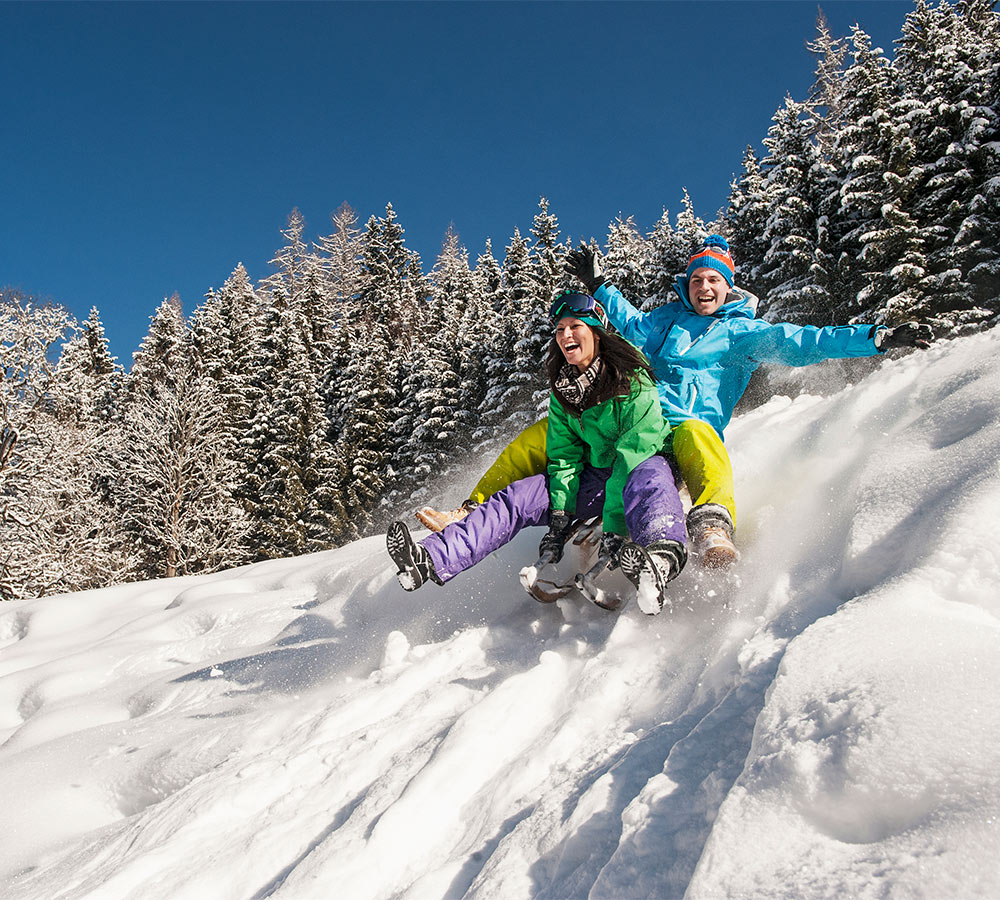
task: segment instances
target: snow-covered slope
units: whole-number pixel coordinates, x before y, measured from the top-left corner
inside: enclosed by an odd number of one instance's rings
[[[656,618],[571,604],[540,606],[521,592],[515,572],[533,557],[539,532],[530,532],[445,588],[400,591],[379,537],[331,552],[201,577],[143,584],[0,606],[0,895],[9,900],[72,898],[504,898],[998,897],[1000,882],[1000,331],[910,354],[830,397],[779,398],[733,422],[727,436],[737,473],[742,559],[738,579],[707,578],[690,569],[674,584],[675,610]]]

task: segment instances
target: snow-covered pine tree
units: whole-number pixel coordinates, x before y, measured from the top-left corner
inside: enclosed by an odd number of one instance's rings
[[[133,355],[133,365],[125,380],[124,389],[126,401],[130,402],[139,394],[153,394],[163,387],[174,388],[181,373],[187,370],[186,345],[188,325],[185,321],[179,296],[175,294],[162,302],[151,318],[150,326],[138,349]]]
[[[108,425],[113,419],[124,376],[123,369],[112,353],[97,307],[91,309],[87,320],[80,324],[77,331],[63,347],[59,357],[55,381],[61,390],[57,401],[59,418]]]
[[[766,187],[759,160],[752,147],[748,145],[743,155],[743,170],[741,176],[732,182],[725,221],[725,227],[737,267],[736,283],[759,296],[763,294],[764,289],[760,276],[767,248],[763,236],[768,214]]]
[[[962,142],[969,170],[974,174],[966,197],[967,213],[961,222],[955,238],[956,259],[972,289],[972,297],[976,306],[989,312],[991,324],[1000,320],[1000,19],[991,0],[974,0],[959,7],[958,28],[962,37],[960,45],[969,58],[969,67],[974,70],[970,77],[963,72],[964,100],[970,104],[961,111],[966,132]]]
[[[680,266],[677,271],[682,273],[686,270],[689,258],[701,247],[704,238],[709,230],[704,221],[696,215],[693,201],[685,187],[682,193],[681,210],[676,219],[675,229],[682,251]]]
[[[669,212],[665,209],[649,235],[650,257],[648,288],[650,295],[643,307],[648,310],[663,303],[672,302],[676,297],[673,287],[677,275],[685,272],[691,255],[700,247],[707,232],[705,223],[695,214],[693,203],[688,192],[685,188],[682,195],[682,211],[678,214],[674,225],[670,224]]]
[[[333,303],[337,320],[347,316],[356,308],[361,288],[361,269],[362,247],[361,231],[357,226],[357,214],[350,205],[345,202],[332,215],[331,220],[335,230],[330,235],[318,237],[317,246],[328,280],[328,291]]]
[[[475,411],[475,427],[473,433],[473,445],[476,449],[495,440],[501,410],[505,408],[505,397],[510,389],[509,375],[514,354],[513,347],[520,322],[504,282],[503,270],[493,253],[491,241],[487,240],[484,252],[479,256],[474,273],[478,286],[477,292],[482,304],[482,319],[479,324],[482,343],[480,367],[483,380],[481,401]]]
[[[519,373],[517,366],[517,346],[527,327],[528,316],[533,307],[534,287],[528,243],[516,226],[506,249],[502,267],[503,277],[503,290],[494,294],[494,304],[498,301],[504,305],[499,314],[504,327],[499,334],[488,368],[489,383],[485,397],[479,408],[482,427],[479,436],[484,440],[502,426],[515,434],[516,427],[508,424],[519,414],[519,421],[526,425],[524,411],[530,409],[533,379],[531,373]]]
[[[766,297],[766,317],[773,321],[809,321],[830,306],[826,292],[816,285],[811,270],[816,258],[817,215],[813,171],[818,159],[818,152],[813,139],[815,124],[806,105],[786,97],[783,107],[776,112],[764,143],[769,153],[762,163],[766,176],[766,191],[768,214],[764,229],[765,255],[759,274]]]
[[[241,262],[218,291],[211,291],[204,302],[192,316],[189,335],[194,375],[211,378],[215,382],[222,430],[217,449],[229,462],[227,474],[234,498],[239,507],[233,515],[241,519],[246,517],[246,503],[251,494],[248,456],[244,449],[251,430],[253,411],[258,408],[267,389],[255,382],[265,325],[265,302],[256,292]],[[232,551],[242,550],[244,555],[239,562],[248,562],[255,557],[245,542]]]
[[[459,382],[454,415],[456,441],[454,449],[460,454],[470,450],[474,443],[473,435],[478,422],[478,409],[487,391],[486,358],[498,326],[492,306],[492,295],[487,298],[487,291],[493,290],[484,280],[482,269],[488,265],[485,255],[479,257],[476,273],[469,268],[468,252],[450,228],[444,247],[433,274],[435,283],[434,302],[442,306],[442,311],[446,314],[444,338],[453,348],[451,363]],[[499,288],[500,270],[487,241],[487,252]]]
[[[330,428],[306,341],[307,325],[299,309],[279,288],[272,292],[272,304],[267,318],[255,380],[257,398],[245,451],[249,467],[249,488],[247,500],[251,521],[251,540],[254,553],[260,558],[298,555],[331,547],[344,527],[335,488],[341,470],[329,441]]]
[[[306,272],[306,257],[309,250],[304,238],[305,220],[298,208],[294,208],[289,215],[285,228],[280,232],[285,242],[268,264],[275,270],[260,282],[260,290],[265,293],[280,293],[289,298],[297,298],[302,291]]]
[[[674,295],[672,286],[676,275],[685,270],[690,253],[684,255],[687,248],[686,242],[677,234],[671,222],[669,212],[665,207],[661,215],[648,235],[649,249],[649,258],[646,281],[648,295],[642,307],[646,311],[671,301]]]
[[[866,312],[854,318],[858,321],[872,321],[892,325],[922,317],[918,312],[924,305],[928,291],[933,290],[934,280],[928,276],[927,263],[921,231],[913,215],[913,192],[917,182],[914,176],[913,157],[914,145],[909,136],[909,121],[907,116],[899,114],[901,107],[909,107],[910,103],[904,98],[893,104],[891,117],[882,122],[883,148],[887,157],[882,174],[883,188],[878,217],[860,237],[862,248],[859,259],[864,269],[866,284],[857,294],[858,303]]]
[[[854,258],[842,252],[843,229],[839,214],[841,203],[840,191],[845,179],[846,170],[836,150],[837,135],[844,124],[845,108],[848,104],[844,86],[844,67],[847,54],[847,40],[833,37],[824,14],[820,11],[816,23],[817,37],[806,45],[816,59],[815,77],[807,103],[812,120],[817,154],[810,175],[812,200],[816,214],[816,230],[810,276],[814,289],[807,308],[803,311],[805,320],[814,324],[843,323],[849,318],[842,313],[856,293]]]
[[[523,304],[524,317],[520,333],[514,348],[515,354],[511,383],[519,386],[527,405],[515,411],[511,419],[512,433],[532,423],[546,412],[549,389],[544,374],[544,362],[552,333],[549,311],[555,295],[559,289],[577,286],[563,273],[562,265],[566,252],[565,248],[559,241],[558,220],[549,211],[548,201],[542,196],[531,230],[534,241],[529,250],[528,291]]]
[[[357,228],[357,215],[346,202],[333,214],[334,233],[318,240],[329,278],[329,293],[333,307],[334,329],[329,348],[329,357],[321,376],[321,393],[331,428],[329,438],[333,446],[339,446],[348,412],[346,404],[352,388],[347,383],[347,374],[356,353],[364,351],[364,343],[355,343],[376,319],[366,315],[363,300],[378,304],[381,294],[388,262],[382,264],[376,251],[380,230],[379,219],[371,217],[364,232]]]
[[[361,288],[359,293],[360,313],[365,321],[380,321],[387,324],[390,337],[394,342],[401,341],[411,331],[417,312],[413,307],[414,297],[426,295],[421,284],[415,285],[409,283],[418,279],[419,265],[414,269],[414,255],[405,247],[404,230],[397,220],[391,203],[386,206],[385,218],[370,217],[362,239],[361,268]]]
[[[409,348],[401,363],[398,415],[390,428],[392,439],[392,466],[397,476],[386,500],[392,506],[415,491],[417,496],[431,474],[437,474],[458,457],[470,440],[460,427],[461,373],[466,343],[461,327],[465,312],[475,290],[474,280],[469,269],[467,252],[450,226],[432,274],[434,285],[434,296],[423,304],[424,314],[414,327]]]
[[[75,590],[108,585],[123,577],[126,564],[115,546],[116,519],[111,491],[120,439],[118,412],[124,372],[111,350],[97,308],[93,308],[85,321],[62,347],[51,387],[49,409],[64,450],[51,458],[61,469],[60,485],[47,513],[48,545],[60,568],[62,589]]]
[[[400,486],[417,489],[412,497],[420,497],[420,490],[431,476],[439,473],[450,461],[454,461],[458,452],[456,414],[459,391],[459,377],[447,360],[448,352],[440,339],[430,337],[426,340],[413,342],[404,364],[405,373],[400,404],[412,417],[413,429],[402,456],[393,466],[398,473]]]
[[[978,306],[977,294],[989,300],[990,289],[977,291],[967,276],[977,264],[986,263],[979,275],[988,273],[996,261],[996,214],[982,216],[981,188],[996,174],[997,108],[997,61],[1000,50],[998,18],[991,2],[972,0],[953,5],[943,0],[933,9],[920,0],[905,21],[895,63],[903,93],[911,102],[908,118],[913,146],[913,164],[919,171],[919,184],[914,188],[912,216],[920,230],[927,275],[924,292],[909,305],[910,312],[955,335],[974,328],[998,311],[996,305]]]
[[[852,29],[849,43],[851,61],[843,73],[839,123],[830,146],[829,159],[840,180],[837,200],[831,207],[833,246],[838,262],[839,294],[835,297],[830,321],[872,320],[881,301],[867,288],[871,280],[866,276],[862,254],[864,246],[863,236],[877,230],[887,185],[882,176],[888,165],[889,153],[888,130],[892,123],[891,111],[896,99],[895,76],[891,65],[879,48],[873,48],[870,37],[856,24]]]
[[[807,48],[817,60],[814,80],[809,93],[808,106],[815,125],[815,137],[821,157],[826,157],[830,150],[836,133],[843,121],[843,108],[845,99],[843,91],[843,72],[847,51],[845,38],[834,38],[824,13],[820,10],[817,17],[816,26],[817,36],[807,44]]]
[[[376,320],[367,331],[350,336],[355,351],[349,359],[342,378],[343,401],[338,413],[341,421],[341,435],[334,449],[341,470],[340,497],[346,516],[345,529],[353,528],[357,534],[364,534],[378,518],[376,510],[397,477],[390,455],[391,442],[389,429],[399,409],[397,394],[394,387],[399,366],[397,352],[392,346],[386,323]]]
[[[603,261],[606,276],[622,293],[633,304],[641,307],[648,293],[647,283],[650,266],[651,249],[649,243],[639,232],[631,215],[623,220],[620,215],[609,226],[606,249]]]

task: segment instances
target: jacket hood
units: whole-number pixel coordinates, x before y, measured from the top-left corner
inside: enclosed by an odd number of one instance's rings
[[[734,318],[741,317],[751,319],[755,318],[759,302],[758,296],[734,285],[727,297],[727,301],[720,306],[710,317],[719,318]],[[688,296],[688,278],[683,275],[677,275],[673,287],[683,304],[689,311],[694,312]]]

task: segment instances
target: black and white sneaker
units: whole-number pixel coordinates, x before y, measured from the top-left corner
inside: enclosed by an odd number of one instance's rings
[[[409,591],[414,591],[423,585],[426,581],[431,580],[438,584],[442,583],[435,572],[430,555],[424,547],[414,542],[406,525],[401,520],[391,524],[387,532],[386,539],[388,553],[397,567],[397,577],[402,589]]]
[[[623,572],[636,589],[636,599],[641,610],[648,615],[656,615],[663,609],[667,597],[666,592],[667,584],[680,573],[687,559],[687,550],[682,544],[672,541],[662,541],[651,544],[647,547],[631,542],[625,544],[620,553],[620,565]]]

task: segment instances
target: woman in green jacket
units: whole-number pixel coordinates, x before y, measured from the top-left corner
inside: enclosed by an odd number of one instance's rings
[[[512,539],[522,528],[533,525],[549,526],[538,550],[543,561],[558,562],[574,520],[600,515],[603,522],[601,555],[640,588],[640,604],[647,613],[657,613],[664,606],[666,584],[679,573],[687,558],[684,513],[670,465],[660,453],[669,433],[647,359],[629,343],[608,330],[605,309],[590,295],[565,291],[554,300],[551,313],[555,329],[546,364],[551,388],[547,442],[548,473],[515,481],[474,509],[467,517],[415,543],[403,522],[393,523],[387,534],[387,546],[402,587],[412,591],[428,580],[442,584]]]

